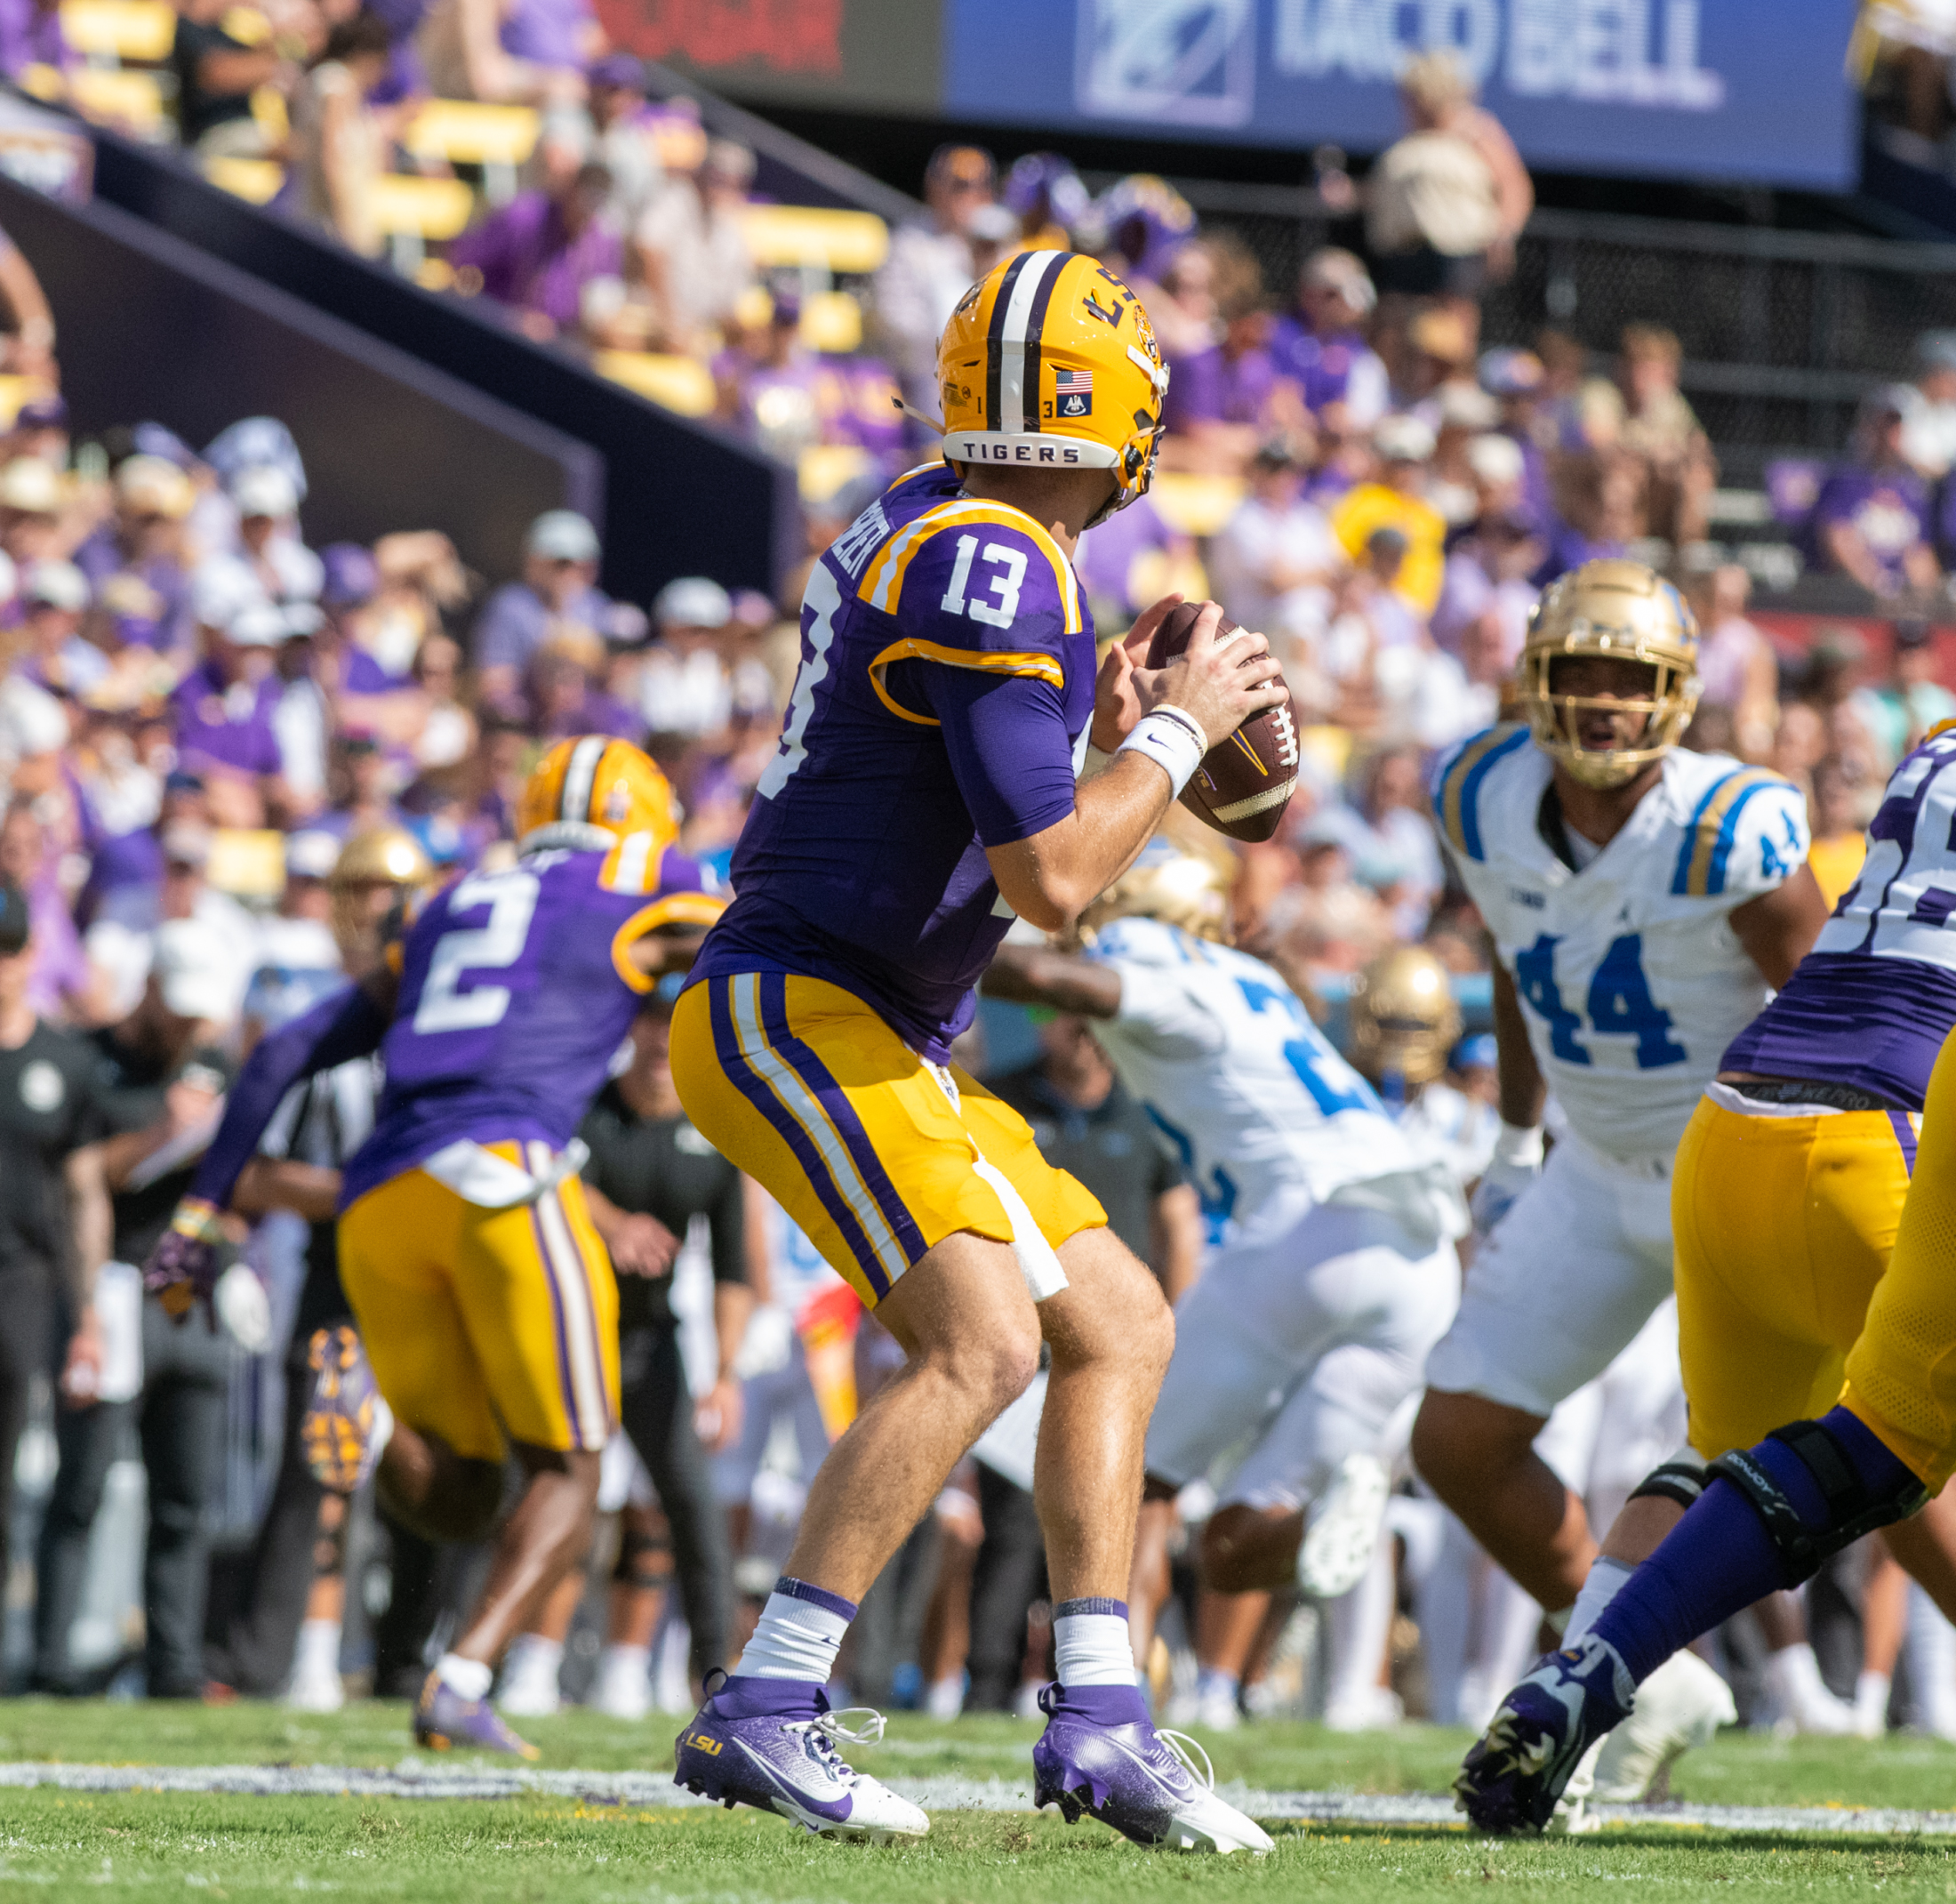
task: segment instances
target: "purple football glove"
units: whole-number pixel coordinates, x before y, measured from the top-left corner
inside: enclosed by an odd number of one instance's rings
[[[214,1327],[212,1299],[216,1283],[234,1255],[221,1228],[218,1209],[205,1200],[187,1196],[180,1201],[170,1225],[152,1252],[144,1271],[145,1291],[156,1295],[172,1321],[180,1324],[200,1301]]]

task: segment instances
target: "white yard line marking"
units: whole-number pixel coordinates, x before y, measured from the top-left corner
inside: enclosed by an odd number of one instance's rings
[[[124,1766],[27,1763],[0,1763],[0,1788],[44,1787],[85,1792],[149,1792],[490,1800],[538,1793],[584,1801],[655,1808],[691,1807],[706,1803],[676,1787],[668,1774],[624,1771],[540,1771],[485,1763],[406,1760],[390,1769],[316,1765]],[[1667,1804],[1655,1807],[1599,1805],[1590,1810],[1605,1826],[1671,1827],[1800,1835],[1956,1836],[1956,1812],[1865,1808]],[[1218,1788],[1229,1801],[1259,1819],[1466,1828],[1446,1796],[1261,1791],[1234,1782]],[[889,1779],[885,1783],[926,1809],[1018,1812],[1033,1810],[1030,1782],[949,1775]]]

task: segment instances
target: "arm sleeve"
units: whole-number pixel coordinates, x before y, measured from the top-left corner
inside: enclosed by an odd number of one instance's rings
[[[257,1152],[260,1140],[290,1089],[302,1078],[379,1049],[389,1019],[361,985],[351,985],[262,1040],[229,1089],[224,1116],[190,1185],[190,1193],[222,1209],[228,1202],[239,1176]]]
[[[745,1213],[742,1175],[730,1165],[724,1173],[724,1186],[708,1214],[711,1238],[711,1265],[715,1283],[747,1283],[748,1275],[744,1231]]]
[[[991,848],[1026,839],[1067,818],[1075,810],[1075,782],[1070,745],[1060,695],[1047,681],[1029,676],[997,676],[941,663],[905,663],[923,677],[918,686],[940,722],[954,775],[982,844]]]

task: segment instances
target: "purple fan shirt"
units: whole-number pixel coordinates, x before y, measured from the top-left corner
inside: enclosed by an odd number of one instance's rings
[[[599,221],[590,221],[581,233],[572,234],[557,204],[543,192],[524,192],[450,245],[449,259],[457,269],[471,266],[481,273],[483,293],[513,309],[541,314],[564,330],[578,325],[582,288],[594,278],[621,276],[624,256],[620,236]]]
[[[758,972],[814,976],[863,999],[915,1049],[939,1063],[974,1015],[973,987],[1013,921],[986,861],[986,848],[1027,838],[1069,816],[1094,704],[1093,629],[1070,564],[1045,530],[1017,510],[965,498],[958,476],[941,465],[906,476],[864,511],[813,569],[802,608],[801,661],[781,745],[763,775],[731,864],[736,901],[708,937],[694,978]]]
[[[1217,421],[1237,424],[1259,422],[1272,393],[1285,378],[1274,356],[1268,348],[1255,347],[1231,359],[1219,345],[1174,365],[1165,406],[1165,420],[1171,430],[1185,429],[1197,422]]]
[[[273,676],[257,684],[227,684],[212,664],[206,663],[186,676],[172,695],[178,751],[188,765],[202,760],[246,774],[272,776],[281,771],[281,756],[272,719],[284,684]]]
[[[1300,385],[1307,406],[1314,414],[1345,400],[1353,367],[1371,353],[1363,337],[1354,331],[1323,339],[1291,316],[1279,317],[1272,331],[1270,352],[1279,370]]]
[[[1906,584],[1905,558],[1909,550],[1929,536],[1930,513],[1927,487],[1920,478],[1907,470],[1877,472],[1845,468],[1830,475],[1820,489],[1808,532],[1811,558],[1824,566],[1829,561],[1818,534],[1825,526],[1842,522],[1851,524],[1888,581],[1897,588]]]

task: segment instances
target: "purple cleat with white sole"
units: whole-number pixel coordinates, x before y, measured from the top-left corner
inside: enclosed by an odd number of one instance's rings
[[[1034,1747],[1035,1803],[1040,1808],[1057,1803],[1068,1824],[1088,1814],[1144,1847],[1223,1853],[1245,1849],[1259,1856],[1273,1849],[1272,1841],[1255,1822],[1214,1795],[1212,1772],[1206,1784],[1198,1781],[1179,1743],[1180,1734],[1157,1732],[1137,1688],[1103,1684],[1067,1689],[1054,1683],[1041,1689],[1039,1705],[1049,1717],[1046,1731]]]
[[[883,1733],[883,1715],[864,1707],[831,1712],[822,1687],[798,1681],[716,1675],[706,1701],[676,1743],[675,1781],[684,1788],[732,1808],[740,1803],[772,1812],[825,1837],[879,1841],[926,1836],[930,1823],[920,1809],[843,1761],[837,1743],[873,1745]]]
[[[413,1715],[415,1742],[432,1750],[445,1751],[469,1748],[509,1754],[532,1762],[541,1756],[538,1749],[513,1732],[485,1699],[469,1699],[447,1684],[437,1670],[429,1674]]]

